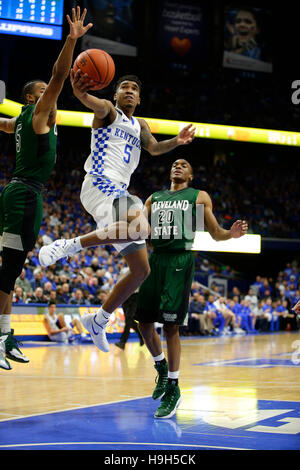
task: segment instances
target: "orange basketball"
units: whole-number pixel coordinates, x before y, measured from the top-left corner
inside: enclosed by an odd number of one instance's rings
[[[100,49],[89,49],[80,53],[75,60],[73,66],[73,70],[76,72],[79,68],[83,74],[87,74],[89,79],[96,82],[92,89],[99,90],[108,86],[114,77],[115,73],[115,66],[114,62],[112,58],[109,54],[104,51]]]

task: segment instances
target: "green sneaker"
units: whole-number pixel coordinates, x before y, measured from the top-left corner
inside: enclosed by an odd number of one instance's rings
[[[181,396],[179,386],[171,384],[167,384],[165,391],[165,393],[160,405],[156,411],[154,417],[157,418],[170,418],[175,414],[177,409],[181,402]]]
[[[12,368],[10,364],[5,357],[4,353],[5,353],[4,339],[1,340],[1,337],[0,339],[0,368],[7,370],[11,370]]]
[[[4,341],[6,356],[9,359],[18,362],[24,363],[28,363],[29,359],[22,353],[18,346],[18,344],[22,345],[22,343],[18,342],[13,335],[14,334],[14,330],[12,329],[10,333],[1,333],[0,335],[0,339],[5,337]]]
[[[168,364],[166,361],[164,364],[158,365],[155,364],[154,366],[158,373],[155,380],[156,384],[157,384],[153,392],[152,397],[155,400],[159,399],[163,397],[165,393],[165,388],[167,384],[168,380]]]

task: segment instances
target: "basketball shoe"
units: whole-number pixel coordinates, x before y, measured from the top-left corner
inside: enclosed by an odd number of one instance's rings
[[[78,250],[78,249],[74,242],[74,239],[70,240],[63,239],[59,239],[48,245],[45,245],[40,249],[39,254],[39,261],[42,267],[46,267],[50,265],[55,264],[59,259],[74,255]]]
[[[109,321],[102,314],[102,318],[100,320],[97,318],[97,314],[88,314],[81,317],[81,322],[86,329],[89,333],[95,345],[99,349],[104,352],[109,352],[110,348],[109,349],[109,344],[106,337],[105,329]]]
[[[157,418],[162,418],[164,419],[172,417],[176,412],[177,409],[181,402],[181,397],[180,390],[178,385],[168,383],[165,389],[165,393],[163,397],[160,405],[156,411],[154,417]]]
[[[156,379],[155,378],[156,384],[156,386],[151,397],[155,400],[159,399],[163,397],[165,393],[165,389],[168,382],[168,364],[166,360],[164,363],[157,365],[156,363],[154,366],[158,373]]]
[[[4,338],[3,342],[4,344],[6,357],[11,360],[18,362],[24,363],[28,363],[29,359],[25,356],[19,348],[17,344],[22,344],[16,340],[14,336],[14,331],[12,328],[10,333],[1,333],[0,336],[0,341],[2,337],[3,338]]]

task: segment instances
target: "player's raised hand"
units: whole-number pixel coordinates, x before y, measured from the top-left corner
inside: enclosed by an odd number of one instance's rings
[[[189,124],[183,128],[179,133],[177,137],[177,141],[178,145],[185,145],[191,143],[195,136],[196,127],[193,127],[193,124]]]
[[[83,11],[82,16],[80,13],[80,8],[78,5],[77,8],[72,8],[72,21],[69,15],[66,15],[68,22],[70,26],[70,37],[73,39],[77,39],[83,36],[93,25],[94,24],[90,23],[85,26],[83,24],[87,12],[86,7]]]
[[[234,222],[230,230],[232,238],[239,238],[247,233],[248,227],[248,225],[246,221],[242,220],[238,220]]]

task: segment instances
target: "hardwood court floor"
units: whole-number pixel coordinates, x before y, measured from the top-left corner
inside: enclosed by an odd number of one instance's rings
[[[152,359],[145,346],[140,347],[138,341],[128,342],[124,352],[112,344],[109,353],[101,353],[93,344],[75,345],[27,345],[22,349],[30,359],[30,364],[11,363],[13,370],[9,371],[0,370],[0,449],[42,445],[54,448],[60,444],[64,448],[77,448],[84,445],[88,448],[129,448],[157,448],[164,445],[168,448],[181,448],[192,445],[196,448],[256,448],[300,449],[300,333],[286,332],[282,333],[214,338],[191,337],[182,339],[182,353],[180,384],[183,400],[179,410],[169,426],[170,435],[164,429],[168,423],[152,418],[158,404],[151,399],[155,376]],[[97,439],[87,437],[91,428],[97,424]],[[114,426],[114,439],[108,439],[105,430]],[[88,414],[89,429],[83,431]],[[33,430],[40,429],[39,437],[35,436]],[[7,428],[10,424],[12,433]]]

